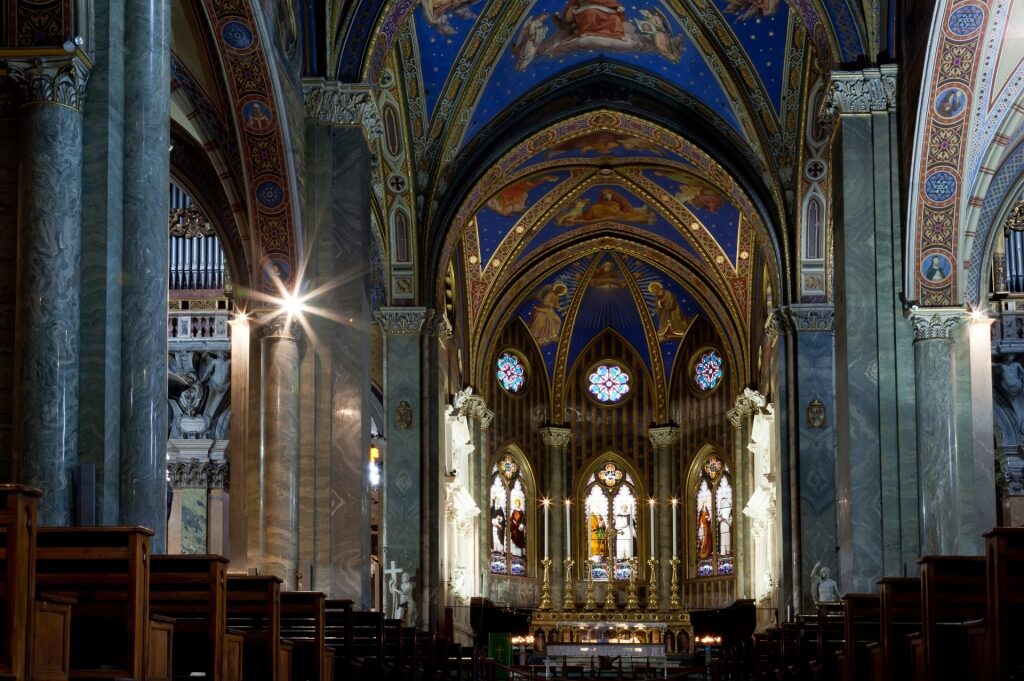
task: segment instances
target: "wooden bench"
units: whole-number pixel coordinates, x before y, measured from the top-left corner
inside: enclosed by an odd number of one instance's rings
[[[1024,651],[1020,643],[1024,629],[1024,528],[996,528],[986,534],[987,606],[987,618],[990,629],[990,658],[998,679],[1007,679],[1014,673],[1020,679],[1024,665]]]
[[[0,571],[4,575],[0,585],[0,678],[19,680],[39,678],[57,681],[69,678],[68,651],[70,631],[70,600],[36,595],[35,585],[35,562],[38,500],[42,494],[38,489],[18,485],[2,484],[0,488]]]
[[[242,676],[245,681],[290,681],[291,673],[293,644],[289,641],[283,641],[280,636],[281,579],[274,576],[229,575],[227,582],[227,624],[230,629],[240,631],[244,636]]]
[[[194,673],[202,673],[210,681],[240,681],[243,638],[241,632],[230,632],[227,628],[227,558],[216,555],[159,555],[151,557],[149,600],[151,613],[175,618],[175,640],[173,667],[177,677],[186,677]]]
[[[880,641],[880,600],[878,594],[860,594],[852,593],[843,595],[844,613],[844,664],[841,677],[848,681],[862,681],[868,678],[869,672],[868,645]]]
[[[39,528],[36,539],[36,587],[38,593],[51,593],[75,601],[71,613],[70,677],[149,679],[153,681],[171,678],[172,623],[163,617],[151,618],[148,601],[151,529],[136,527],[115,527]]]
[[[295,591],[281,593],[281,637],[293,643],[292,678],[296,681],[329,681],[333,678],[334,648],[326,644],[325,622],[326,596],[320,592]]]
[[[967,622],[986,617],[987,593],[984,557],[929,556],[920,559],[922,597],[922,628],[920,633],[910,637],[912,675],[918,681],[935,681],[971,678],[971,672],[967,668]]]
[[[910,653],[908,637],[920,631],[921,627],[921,580],[917,578],[884,578],[878,582],[879,588],[879,641],[868,646],[872,681],[887,681],[899,679],[906,679],[910,677]]]
[[[845,615],[842,604],[823,604],[818,606],[818,638],[814,668],[818,679],[838,679],[839,671],[837,657],[838,653],[843,650],[844,644]]]

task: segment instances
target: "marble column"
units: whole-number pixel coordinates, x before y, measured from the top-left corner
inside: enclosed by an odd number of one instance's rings
[[[572,497],[566,481],[566,452],[572,433],[570,428],[549,426],[541,429],[541,434],[546,465],[546,486],[542,493],[551,499],[549,533],[551,545],[548,554],[552,562],[550,570],[552,600],[556,603],[561,603],[564,586],[565,533],[564,522],[564,500]],[[484,508],[490,508],[489,502]]]
[[[24,100],[19,113],[20,164],[19,169],[17,260],[18,264],[15,327],[12,434],[14,480],[45,490],[39,504],[39,522],[44,525],[68,525],[73,523],[73,480],[78,471],[81,214],[82,206],[82,106],[90,66],[77,54],[28,60],[11,59],[6,62],[8,74],[22,89]]]
[[[971,507],[970,511],[974,517],[974,528],[972,553],[984,553],[984,543],[982,534],[997,525],[997,504],[996,500],[992,370],[993,362],[991,336],[992,319],[979,313],[971,315],[965,329],[968,360],[970,392],[967,408],[961,408],[962,417],[967,417],[972,444],[971,460],[967,462],[973,471]]]
[[[423,418],[422,371],[421,360],[422,336],[433,312],[424,308],[404,307],[387,307],[377,311],[376,320],[384,333],[384,405],[386,420],[384,427],[389,450],[384,462],[383,499],[382,564],[390,568],[392,562],[413,580],[413,588],[418,592],[424,579],[422,548],[422,462],[421,458]],[[386,595],[385,601],[389,608],[394,606],[392,597]]]
[[[231,483],[234,500],[229,509],[228,556],[234,569],[247,565],[249,538],[250,480],[250,470],[255,468],[253,459],[255,453],[249,446],[251,414],[250,405],[252,397],[250,393],[250,363],[255,352],[251,352],[252,334],[248,315],[238,314],[229,323],[231,330],[231,419],[228,458],[235,470]]]
[[[915,476],[906,473],[917,469],[913,422],[914,384],[911,329],[903,321],[898,293],[903,289],[903,250],[900,214],[898,122],[896,106],[897,68],[888,65],[859,71],[833,72],[823,113],[824,123],[834,127],[831,144],[834,235],[836,494],[839,582],[842,591],[871,592],[880,577],[915,571],[918,554],[917,487]]]
[[[486,431],[494,420],[494,413],[487,408],[484,398],[479,395],[470,395],[467,399],[464,411],[469,418],[475,454],[471,459],[469,477],[471,481],[470,491],[477,506],[481,511],[481,515],[476,517],[477,529],[476,564],[478,573],[474,580],[477,595],[487,594],[489,570],[490,529],[489,524],[489,479],[491,454],[487,446]]]
[[[801,573],[800,612],[811,613],[816,611],[811,595],[813,567],[818,564],[838,575],[836,496],[834,357],[834,313],[831,305],[791,305],[787,310],[791,321],[795,360],[796,385],[793,398],[796,404],[796,453],[798,464],[798,501]]]
[[[922,555],[949,555],[961,553],[962,516],[960,509],[961,482],[959,471],[960,464],[957,439],[956,388],[956,367],[953,338],[956,326],[962,322],[962,309],[949,310],[923,310],[911,316],[915,334],[914,349],[917,381],[916,400],[919,493],[920,497],[919,515]]]
[[[656,474],[654,494],[656,501],[656,533],[657,541],[656,552],[659,563],[658,585],[660,606],[664,611],[668,608],[670,596],[670,576],[672,552],[672,508],[671,499],[676,496],[677,482],[671,477],[672,458],[679,456],[679,428],[675,426],[663,426],[649,429],[648,433],[653,449],[653,461]],[[680,522],[685,522],[684,506],[678,509]]]
[[[170,0],[133,0],[125,4],[125,64],[124,71],[126,116],[124,130],[124,224],[122,261],[121,418],[119,485],[120,523],[127,525],[140,525],[153,528],[152,552],[163,553],[165,549],[166,521],[166,442],[168,430],[167,387],[167,342],[169,163],[170,88],[157,85],[170,82]]]
[[[261,342],[261,365],[260,445],[260,532],[259,541],[262,572],[282,578],[285,589],[294,590],[297,584],[298,548],[299,386],[299,370],[298,323],[284,315],[277,315],[264,324]]]
[[[316,392],[309,415],[318,440],[302,451],[314,451],[315,489],[310,496],[311,483],[302,482],[305,495],[311,497],[316,526],[309,540],[314,546],[314,588],[328,591],[332,598],[351,599],[367,610],[370,605],[370,490],[367,471],[370,436],[371,314],[369,296],[371,225],[371,147],[377,132],[375,104],[367,89],[316,79],[306,79],[302,87],[306,117],[304,144],[306,154],[304,196],[306,240],[312,245],[307,274],[328,285],[314,304],[329,307],[337,319],[315,319],[317,337],[329,339],[315,347],[315,371],[331,377],[319,387],[303,386],[303,395]]]

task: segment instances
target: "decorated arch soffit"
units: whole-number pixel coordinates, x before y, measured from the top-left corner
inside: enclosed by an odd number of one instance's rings
[[[295,275],[298,198],[296,194],[295,180],[284,160],[287,155],[288,141],[283,112],[279,105],[277,75],[269,61],[268,47],[264,45],[261,26],[249,0],[201,0],[216,40],[217,53],[225,82],[233,120],[237,121],[238,155],[244,178],[245,194],[257,247],[252,248],[258,268],[253,277],[253,288],[273,293],[279,292],[279,283],[288,285]]]

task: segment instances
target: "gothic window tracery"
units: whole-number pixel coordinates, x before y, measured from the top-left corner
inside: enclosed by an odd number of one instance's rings
[[[490,493],[490,520],[491,526],[490,573],[518,576],[527,576],[528,555],[529,489],[520,460],[511,453],[504,453],[492,467]]]
[[[696,574],[699,578],[717,575],[730,575],[734,573],[734,555],[732,539],[733,517],[733,491],[729,466],[716,454],[709,454],[697,471],[694,487],[694,526]]]
[[[630,391],[630,376],[621,365],[611,362],[602,362],[589,373],[588,382],[588,389],[591,396],[601,404],[613,404],[622,401]]]
[[[607,461],[588,477],[583,493],[584,525],[586,539],[584,543],[588,569],[594,580],[605,581],[610,579],[621,580],[629,579],[632,570],[630,560],[639,555],[639,534],[638,492],[632,476],[614,461]]]

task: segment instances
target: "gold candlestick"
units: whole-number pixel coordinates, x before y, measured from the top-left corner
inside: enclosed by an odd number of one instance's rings
[[[647,610],[659,610],[659,602],[657,590],[657,574],[658,560],[652,556],[648,561],[650,576],[648,590]]]
[[[670,610],[677,610],[681,609],[681,604],[679,596],[679,587],[677,570],[681,560],[674,556],[670,561],[671,569],[671,581],[670,604],[669,603]]]
[[[603,605],[603,606],[606,611],[613,611],[617,610],[617,603],[615,595],[614,574],[609,574],[606,589],[605,599]],[[615,569],[612,566],[612,571]]]
[[[588,611],[593,611],[597,607],[594,590],[593,574],[592,565],[588,564],[587,566],[588,572],[588,577],[585,590],[585,598],[584,609]]]
[[[542,592],[540,602],[538,609],[542,611],[550,611],[552,608],[551,591],[550,574],[550,567],[552,562],[550,558],[545,557],[542,561],[543,571]]]
[[[630,573],[627,592],[627,596],[626,611],[632,611],[639,610],[639,604],[637,588],[637,568],[638,566],[636,558],[630,558]]]
[[[562,609],[565,611],[572,611],[575,607],[575,591],[572,570],[574,562],[571,558],[566,558],[563,563],[564,569],[564,585]]]

